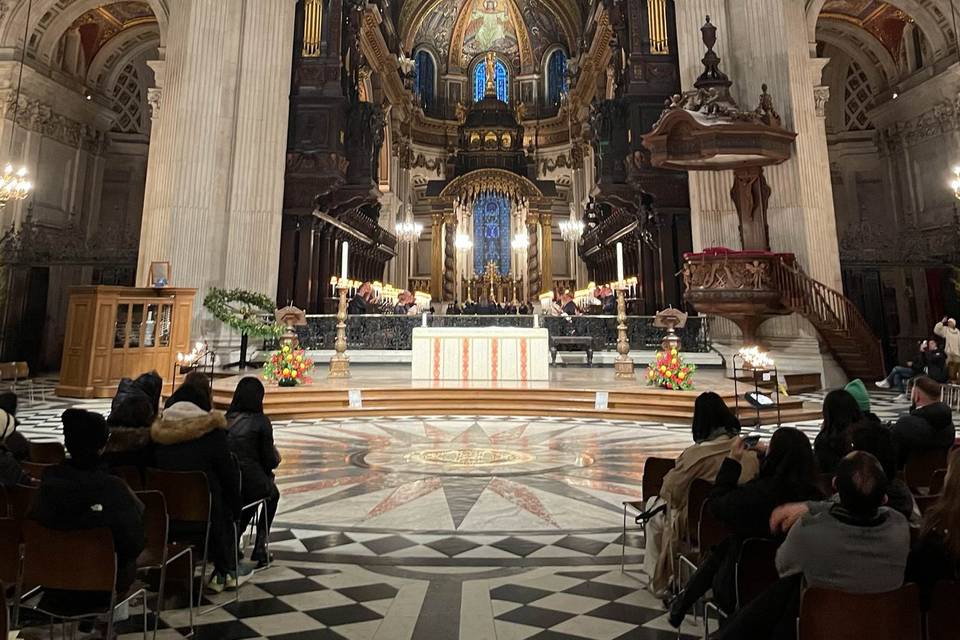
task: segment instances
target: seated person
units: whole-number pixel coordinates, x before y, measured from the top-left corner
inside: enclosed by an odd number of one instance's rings
[[[579,310],[577,307],[573,297],[569,292],[565,292],[561,297],[561,308],[564,314],[571,316],[579,315]]]
[[[30,457],[30,452],[29,441],[19,432],[14,429],[8,432],[3,444],[16,458],[19,462],[29,461]],[[14,426],[18,428],[20,424],[20,420],[16,417],[18,405],[18,396],[13,392],[0,393],[0,410],[9,415],[14,420]]]
[[[209,554],[215,568],[207,588],[216,593],[237,587],[241,578],[251,572],[248,568],[236,566],[236,540],[234,526],[240,515],[240,478],[237,466],[232,458],[227,437],[227,421],[222,413],[213,411],[209,382],[203,374],[191,373],[167,401],[166,406],[151,427],[151,439],[154,444],[155,462],[158,468],[173,471],[201,471],[207,476],[212,501]]]
[[[939,383],[944,384],[948,382],[949,377],[946,354],[940,347],[936,339],[931,338],[927,342],[927,349],[921,352],[921,372]],[[906,397],[902,399],[907,402],[910,397]]]
[[[930,342],[933,342],[935,349],[937,344],[935,340],[927,341],[925,340],[920,342],[919,351],[918,355],[912,360],[907,361],[905,366],[901,365],[894,366],[886,378],[875,383],[878,388],[885,389],[894,389],[900,393],[899,401],[905,401],[909,399],[906,395],[906,382],[915,376],[923,373],[924,363],[924,359]]]
[[[726,540],[711,551],[690,579],[682,592],[671,604],[669,621],[672,626],[679,628],[688,610],[712,588],[714,601],[726,612],[734,611],[736,603],[735,569],[745,539],[769,537],[769,519],[774,508],[782,504],[823,498],[816,484],[816,465],[810,440],[803,432],[795,428],[783,427],[774,433],[756,478],[742,485],[738,485],[742,469],[741,461],[748,450],[740,437],[734,439],[727,457],[721,465],[709,503],[712,514],[732,533]]]
[[[834,472],[838,463],[849,451],[849,430],[851,426],[857,423],[862,419],[863,415],[859,405],[855,398],[847,390],[837,389],[830,392],[825,396],[822,409],[823,415],[823,420],[820,431],[814,440],[814,450],[820,472],[825,474]]]
[[[109,474],[102,463],[101,456],[108,442],[109,432],[103,415],[80,409],[67,409],[62,415],[65,446],[70,455],[69,459],[46,470],[42,478],[37,499],[30,517],[49,529],[65,531],[90,529],[104,527],[111,530],[117,558],[117,591],[122,594],[128,590],[136,575],[136,561],[145,544],[143,506],[124,481]],[[95,592],[78,593],[48,590],[41,601],[40,608],[66,614],[109,606],[110,594]]]
[[[771,517],[771,531],[789,531],[775,558],[781,580],[734,615],[718,637],[731,640],[749,638],[795,639],[801,587],[804,582],[809,586],[855,593],[883,593],[902,587],[910,542],[909,524],[901,514],[885,506],[887,478],[878,460],[866,452],[856,451],[847,455],[838,463],[833,485],[839,494],[839,504],[831,501],[785,505],[777,508]]]
[[[22,458],[15,453],[19,449],[22,454],[20,443],[22,436],[16,432],[18,424],[16,418],[5,410],[0,407],[0,486],[7,487],[23,484],[31,484],[32,480],[29,475],[24,472],[21,465]],[[13,404],[15,408],[16,395]]]
[[[357,289],[354,295],[349,301],[347,311],[349,315],[358,315],[371,314],[376,312],[376,308],[371,300],[373,290],[372,285],[368,282],[364,282]]]
[[[908,414],[900,417],[892,427],[895,442],[899,451],[900,464],[904,464],[913,452],[932,449],[948,449],[953,445],[956,435],[950,407],[941,401],[941,385],[927,376],[918,376],[915,381],[912,394],[913,405]]]
[[[162,380],[157,372],[153,371],[141,375],[134,380],[125,378],[120,381],[117,392],[112,402],[107,422],[110,432],[110,437],[104,457],[110,467],[131,466],[144,469],[152,464],[152,458],[150,454],[150,428],[158,413],[162,386]]]
[[[687,528],[687,505],[690,486],[695,479],[714,480],[741,429],[739,421],[733,414],[720,396],[712,392],[706,392],[697,397],[691,431],[694,443],[681,453],[674,468],[665,476],[660,494],[661,504],[666,503],[667,509],[650,519],[646,524],[644,569],[649,577],[648,589],[660,598],[666,595],[673,576],[673,555]],[[757,476],[759,465],[755,452],[745,451],[739,462],[741,469],[737,481],[742,484]]]
[[[960,580],[960,448],[952,452],[949,459],[947,474],[942,494],[938,501],[927,509],[924,515],[920,534],[909,556],[907,570],[907,581],[918,583],[926,595],[939,580]]]
[[[890,431],[878,421],[865,419],[852,428],[851,437],[851,448],[855,451],[863,451],[876,457],[884,470],[888,482],[886,506],[900,513],[915,525],[920,523],[920,514],[909,488],[897,473],[897,448]]]
[[[236,456],[241,473],[242,502],[246,505],[265,498],[267,507],[266,522],[261,517],[257,524],[257,538],[251,558],[260,567],[267,566],[266,539],[268,527],[272,522],[278,506],[280,495],[276,486],[273,472],[280,465],[280,456],[274,444],[272,424],[263,411],[264,385],[255,377],[244,377],[238,384],[226,416],[229,426],[228,439],[231,451]],[[254,514],[252,510],[246,510],[241,521],[239,531],[245,530]]]

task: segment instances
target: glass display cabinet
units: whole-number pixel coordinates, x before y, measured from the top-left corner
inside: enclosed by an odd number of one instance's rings
[[[177,352],[189,352],[191,343],[191,321],[196,290],[177,288],[142,288],[107,286],[81,286],[71,287],[60,379],[56,391],[59,396],[83,398],[112,397],[121,378],[132,377],[154,369],[164,378],[165,387],[171,383]]]

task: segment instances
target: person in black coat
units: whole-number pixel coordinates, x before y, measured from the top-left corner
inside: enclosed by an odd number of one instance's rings
[[[168,399],[167,406],[154,422],[150,432],[154,447],[155,462],[158,468],[173,471],[201,471],[207,476],[211,498],[211,525],[209,551],[215,569],[207,588],[217,593],[226,588],[236,588],[238,581],[248,570],[236,567],[236,537],[234,527],[240,516],[240,477],[237,466],[231,454],[227,437],[227,422],[223,414],[212,410],[212,402],[208,386],[194,382],[185,383]]]
[[[16,452],[21,436],[16,431],[18,424],[15,416],[0,408],[0,487],[9,487],[21,484],[30,484],[32,481],[29,475],[24,472],[21,463],[21,459]]]
[[[837,389],[830,392],[825,396],[823,404],[823,421],[820,431],[814,440],[814,451],[820,473],[833,473],[842,458],[849,453],[850,430],[851,426],[859,422],[863,417],[861,409],[855,398],[847,390]]]
[[[144,506],[123,481],[109,474],[102,462],[101,456],[110,435],[103,415],[79,409],[68,409],[62,414],[63,432],[69,459],[46,470],[41,482],[37,499],[29,516],[45,527],[61,531],[82,530],[105,527],[111,531],[117,558],[117,591],[122,594],[131,586],[136,574],[136,560],[146,544],[143,517]],[[52,590],[45,594],[40,607],[64,613],[109,605],[110,593],[79,593]]]
[[[947,363],[947,357],[936,339],[931,338],[927,341],[925,349],[921,349],[919,356],[920,370],[918,373],[924,373],[929,377],[942,384],[947,383],[949,379],[949,373]]]
[[[247,504],[266,498],[266,521],[261,517],[257,524],[257,537],[251,559],[257,562],[258,567],[266,566],[268,560],[266,552],[266,538],[268,529],[277,511],[280,495],[275,483],[273,472],[281,462],[280,456],[274,444],[272,424],[263,411],[264,385],[255,377],[244,377],[238,384],[226,416],[229,424],[228,438],[231,451],[236,457],[241,473],[241,494],[243,503]],[[240,531],[245,530],[253,514],[251,509],[242,516]]]
[[[103,458],[111,468],[122,466],[133,466],[142,470],[152,465],[152,456],[150,444],[150,428],[158,413],[163,380],[155,370],[141,375],[134,380],[123,378],[118,385],[118,390],[112,401],[110,414],[107,418],[107,423],[110,430],[110,438]]]
[[[914,383],[912,400],[913,406],[908,414],[900,417],[892,427],[893,435],[899,451],[900,464],[904,464],[913,452],[934,449],[949,449],[954,443],[956,436],[951,407],[940,401],[941,385],[927,376],[919,376]]]
[[[777,506],[791,502],[818,499],[822,496],[816,485],[816,466],[809,438],[796,428],[782,427],[774,433],[757,477],[742,485],[738,484],[741,472],[740,460],[747,448],[742,438],[738,438],[732,443],[730,454],[721,465],[708,503],[712,514],[731,532],[730,536],[711,551],[691,578],[682,593],[671,603],[669,621],[672,626],[679,628],[686,614],[695,603],[712,588],[715,602],[727,613],[731,613],[736,605],[735,568],[742,544],[748,538],[770,538],[769,517]]]

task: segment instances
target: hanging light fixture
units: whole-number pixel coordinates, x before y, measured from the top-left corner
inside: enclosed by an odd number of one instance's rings
[[[396,224],[395,232],[398,239],[402,243],[408,243],[410,244],[418,242],[423,231],[423,225],[412,221],[403,221]]]
[[[28,196],[33,188],[33,184],[27,179],[28,173],[26,166],[22,166],[15,168],[13,164],[8,162],[5,166],[0,181],[0,207],[4,207],[9,200],[22,200]],[[19,109],[19,103],[22,85],[23,70],[25,63],[26,50],[28,45],[29,27],[32,8],[32,0],[28,1],[27,12],[18,78],[8,152],[8,156],[13,157],[13,144]]]
[[[562,239],[569,243],[578,243],[583,234],[585,227],[583,222],[572,217],[570,219],[561,221],[559,225]]]

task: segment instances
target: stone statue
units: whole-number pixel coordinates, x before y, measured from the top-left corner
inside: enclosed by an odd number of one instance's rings
[[[496,97],[495,66],[496,55],[491,51],[485,55],[485,96],[489,96]]]

